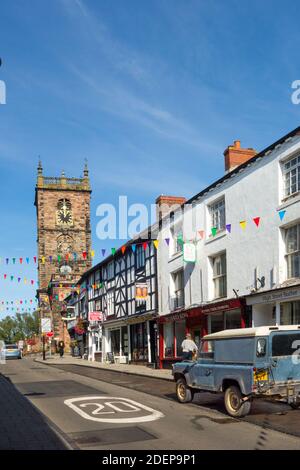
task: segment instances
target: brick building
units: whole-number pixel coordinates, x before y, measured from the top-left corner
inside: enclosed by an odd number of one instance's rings
[[[63,171],[60,177],[44,177],[42,166],[39,161],[36,187],[35,192],[35,202],[37,218],[38,268],[39,287],[37,292],[41,317],[51,317],[55,340],[63,339],[67,344],[69,340],[66,327],[61,318],[62,307],[64,299],[76,285],[82,274],[91,267],[91,239],[90,216],[90,200],[91,190],[87,165],[85,165],[83,178],[67,178]]]

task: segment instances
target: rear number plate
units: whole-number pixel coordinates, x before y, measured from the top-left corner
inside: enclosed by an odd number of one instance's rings
[[[268,380],[268,371],[262,371],[260,372],[254,372],[254,380],[255,382],[266,381]]]

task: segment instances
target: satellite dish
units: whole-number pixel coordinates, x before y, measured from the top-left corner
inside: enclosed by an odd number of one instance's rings
[[[63,265],[62,267],[61,265],[60,272],[62,274],[70,274],[72,271],[71,267],[68,265]]]

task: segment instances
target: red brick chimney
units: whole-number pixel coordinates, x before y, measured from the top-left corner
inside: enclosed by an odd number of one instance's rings
[[[181,197],[171,196],[159,195],[161,196],[158,196],[155,202],[156,202],[156,212],[157,220],[161,219],[163,217],[167,214],[177,209],[183,204],[187,201],[185,197]]]
[[[244,163],[253,157],[257,152],[252,148],[241,148],[240,140],[235,140],[233,145],[227,147],[224,152],[225,162],[225,172],[227,173],[231,171],[235,168]]]

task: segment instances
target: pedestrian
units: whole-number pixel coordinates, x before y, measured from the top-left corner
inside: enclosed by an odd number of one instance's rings
[[[183,360],[192,360],[194,354],[195,355],[197,354],[198,348],[194,341],[193,341],[190,333],[187,333],[186,335],[186,339],[183,341],[181,346],[183,353]]]
[[[64,353],[64,349],[65,345],[63,340],[60,340],[58,344],[58,346],[60,357],[63,357]]]

